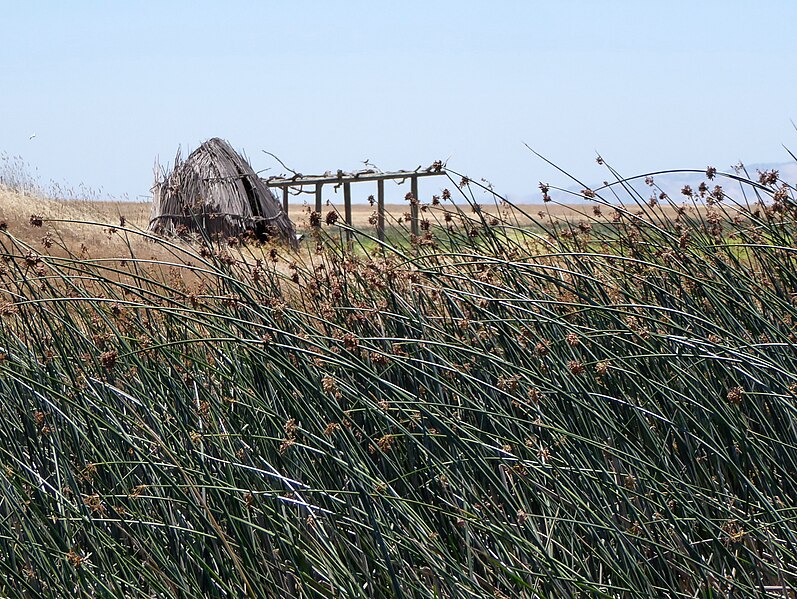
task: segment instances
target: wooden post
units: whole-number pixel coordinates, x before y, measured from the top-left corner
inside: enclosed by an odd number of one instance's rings
[[[417,237],[420,235],[419,218],[419,209],[418,186],[418,176],[411,176],[411,192],[413,199],[411,206],[411,233]]]
[[[346,224],[350,227],[352,226],[352,216],[351,193],[351,183],[347,181],[343,183],[344,191],[344,198],[345,220]],[[352,239],[350,231],[346,231],[346,238],[348,243],[351,244]]]
[[[385,228],[384,181],[390,179],[404,181],[410,178],[412,203],[410,209],[411,230],[414,237],[419,237],[421,233],[420,199],[418,189],[418,177],[447,175],[440,164],[436,163],[429,167],[412,171],[378,172],[374,169],[349,173],[338,171],[336,175],[330,172],[321,175],[282,177],[272,177],[264,180],[268,188],[282,188],[283,194],[282,208],[287,216],[289,208],[289,191],[292,186],[303,190],[303,186],[315,186],[315,204],[316,212],[320,213],[322,209],[322,185],[334,184],[336,189],[343,184],[346,205],[345,214],[345,222],[350,230],[353,226],[350,183],[355,182],[377,181],[379,196],[377,230],[380,240],[384,240],[386,233]],[[347,240],[354,241],[351,232],[347,232]]]
[[[320,216],[322,209],[322,190],[323,184],[317,182],[315,192],[315,210]]]
[[[377,184],[378,188],[377,199],[377,236],[380,241],[385,241],[385,225],[384,220],[385,216],[384,193],[384,180],[378,180]]]

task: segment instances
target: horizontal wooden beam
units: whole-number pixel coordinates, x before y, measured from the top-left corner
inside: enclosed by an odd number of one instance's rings
[[[339,184],[356,182],[381,181],[395,179],[410,179],[414,177],[420,177],[446,175],[444,169],[434,167],[413,171],[379,172],[370,170],[351,173],[340,171],[336,174],[313,175],[309,176],[299,175],[292,177],[273,177],[262,180],[268,187],[298,187],[306,185],[331,184]]]

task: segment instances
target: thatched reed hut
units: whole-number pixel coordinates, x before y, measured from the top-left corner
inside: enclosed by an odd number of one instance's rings
[[[278,200],[245,159],[232,148],[228,142],[218,138],[212,138],[201,145],[183,161],[178,150],[171,173],[156,173],[149,230],[163,236],[184,236],[194,232],[213,238],[235,237],[252,233],[259,239],[281,239],[295,246],[296,241],[294,227]]]

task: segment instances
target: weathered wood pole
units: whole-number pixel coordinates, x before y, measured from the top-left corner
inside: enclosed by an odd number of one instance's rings
[[[286,187],[283,187],[283,211],[287,216],[289,212],[288,208],[289,204],[289,190],[288,186],[284,186]]]
[[[315,190],[315,210],[320,216],[322,209],[322,191],[323,183],[317,183]]]
[[[348,227],[352,227],[352,214],[351,191],[351,183],[347,181],[343,183],[344,189],[344,199],[345,217],[345,221]],[[350,245],[352,240],[351,231],[347,229],[346,234],[347,241]]]
[[[418,176],[411,176],[411,193],[413,199],[411,203],[411,233],[417,237],[420,235],[419,218],[419,209],[418,186]]]
[[[380,241],[385,241],[385,222],[384,224],[385,215],[384,180],[377,180],[377,236]]]

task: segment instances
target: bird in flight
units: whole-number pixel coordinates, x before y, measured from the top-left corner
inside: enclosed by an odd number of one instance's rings
[[[29,140],[31,140],[35,138],[36,137],[36,133],[33,133],[29,138]]]

